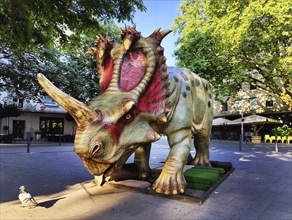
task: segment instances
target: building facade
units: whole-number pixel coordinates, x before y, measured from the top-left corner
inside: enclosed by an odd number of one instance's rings
[[[223,98],[223,102],[215,101],[214,110],[214,118],[223,117],[233,119],[237,117],[240,117],[241,113],[246,115],[255,114],[265,115],[285,121],[291,119],[292,113],[288,106],[281,100],[279,96],[268,92],[260,88],[249,83],[243,83],[241,89],[238,93],[233,96]]]
[[[0,93],[0,102],[4,107],[8,105],[11,106],[15,106],[18,108],[20,115],[16,117],[8,117],[0,119],[0,135],[12,135],[14,140],[26,140],[29,134],[32,140],[42,140],[55,141],[59,140],[59,137],[62,137],[62,141],[72,141],[75,134],[76,126],[74,121],[70,115],[68,115],[66,111],[54,101],[50,98],[46,97],[41,100],[35,101],[31,100],[23,99],[12,98],[8,93]],[[65,137],[68,140],[64,140]]]
[[[258,135],[263,138],[266,134],[272,135],[273,133],[272,129],[280,126],[287,125],[292,128],[292,109],[290,108],[282,101],[278,95],[272,94],[258,86],[254,83],[243,83],[241,89],[237,93],[232,96],[228,97],[224,97],[221,102],[215,100],[214,109],[214,118],[220,118],[230,120],[239,119],[244,120],[242,117],[252,115],[258,115],[277,120],[282,122],[281,124],[277,124],[265,123],[257,125],[257,127],[253,124],[249,124],[244,126],[244,135],[254,135],[256,130],[258,130]],[[214,136],[220,136],[220,139],[226,139],[230,138],[234,140],[239,140],[241,132],[241,124],[234,125],[230,124],[230,126],[228,122],[221,126],[213,126],[212,132]]]

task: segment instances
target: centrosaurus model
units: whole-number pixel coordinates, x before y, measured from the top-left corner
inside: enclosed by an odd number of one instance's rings
[[[161,40],[172,31],[156,29],[150,36],[145,38],[136,30],[136,26],[126,27],[122,30],[121,36],[122,40],[121,44],[114,43],[107,37],[98,36],[97,47],[87,52],[96,58],[98,70],[100,87],[100,95],[86,105],[58,89],[42,74],[38,74],[39,83],[51,97],[72,115],[77,124],[77,128],[74,146],[76,152],[89,172],[93,175],[103,175],[108,178],[117,169],[121,168],[131,154],[135,152],[135,162],[139,170],[140,179],[146,179],[152,174],[149,165],[149,158],[151,143],[157,141],[163,134],[167,136],[170,147],[170,151],[160,175],[151,187],[158,193],[169,195],[184,193],[186,187],[186,183],[183,173],[183,168],[190,154],[193,138],[197,154],[191,164],[209,166],[209,147],[213,113],[213,99],[210,85],[207,81],[186,69],[167,67],[166,59],[163,55],[164,49],[160,46]]]

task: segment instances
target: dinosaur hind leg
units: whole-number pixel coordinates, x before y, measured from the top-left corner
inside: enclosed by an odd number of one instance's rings
[[[209,153],[210,137],[209,132],[200,132],[194,135],[194,145],[196,150],[196,154],[194,159],[191,164],[198,166],[211,166],[209,160]]]

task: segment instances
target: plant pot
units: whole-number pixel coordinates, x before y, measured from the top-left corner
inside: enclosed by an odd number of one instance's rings
[[[261,136],[252,136],[252,143],[260,144],[261,142]]]

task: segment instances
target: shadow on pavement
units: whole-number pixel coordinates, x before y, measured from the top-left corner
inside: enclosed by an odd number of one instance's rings
[[[50,208],[57,202],[62,199],[64,199],[67,197],[63,197],[61,198],[50,200],[43,202],[39,203],[39,206],[46,208]]]

